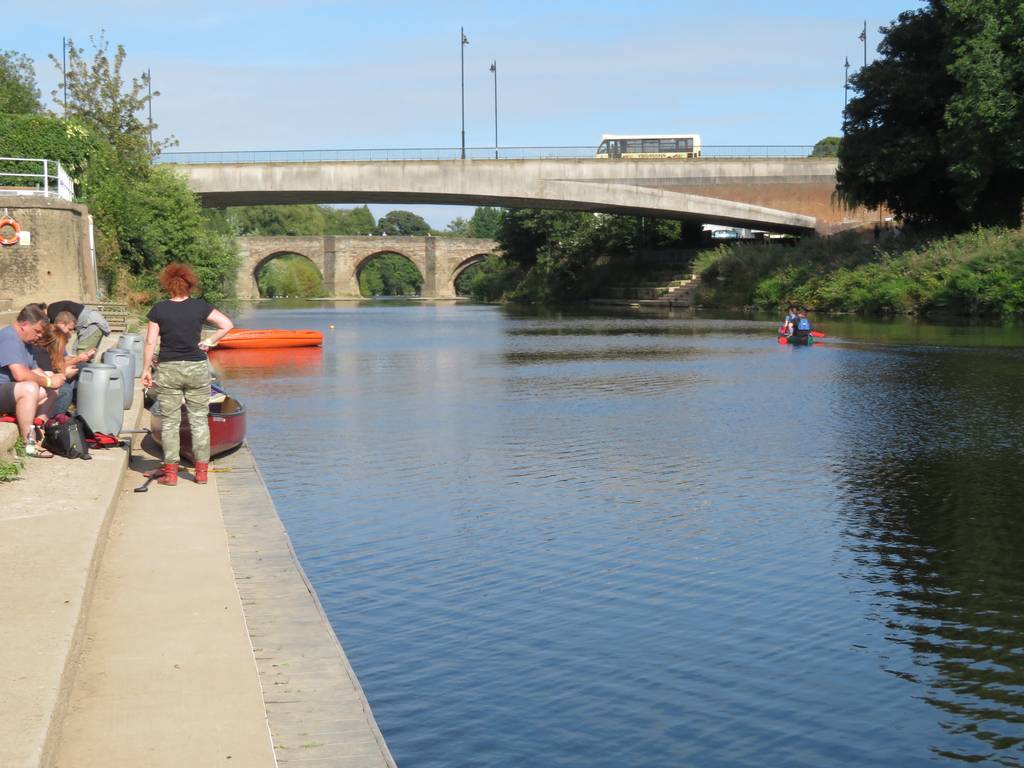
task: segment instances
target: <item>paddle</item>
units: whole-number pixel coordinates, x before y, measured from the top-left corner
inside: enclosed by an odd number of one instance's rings
[[[810,333],[811,336],[818,338],[825,338],[826,336],[827,335],[823,332],[817,331],[813,331],[813,329]]]

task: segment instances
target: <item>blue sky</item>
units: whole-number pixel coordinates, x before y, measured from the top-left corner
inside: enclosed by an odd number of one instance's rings
[[[7,27],[3,46],[32,56],[45,98],[59,79],[46,54],[59,54],[62,35],[87,48],[88,37],[105,29],[109,41],[127,47],[126,74],[152,69],[154,86],[162,95],[153,102],[160,134],[174,134],[185,151],[459,146],[460,140],[459,26],[464,26],[470,43],[465,49],[467,146],[491,146],[494,140],[492,60],[498,65],[499,142],[504,146],[595,145],[601,133],[696,132],[706,144],[808,144],[839,131],[843,98],[843,60],[848,56],[854,68],[862,61],[861,25],[868,20],[869,60],[880,38],[877,30],[905,10],[921,7],[915,0],[866,0],[856,5],[828,0],[782,0],[772,3],[732,0],[713,2],[536,2],[375,3],[319,0],[172,3],[119,0],[85,3],[41,0]],[[449,206],[403,206],[416,210],[438,228],[465,210]],[[388,207],[372,206],[378,216]]]

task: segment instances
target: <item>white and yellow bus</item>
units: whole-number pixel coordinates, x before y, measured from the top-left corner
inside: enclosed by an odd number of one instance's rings
[[[696,134],[652,135],[621,135],[603,134],[595,156],[598,159],[668,159],[697,158],[701,156],[701,145],[700,136]]]

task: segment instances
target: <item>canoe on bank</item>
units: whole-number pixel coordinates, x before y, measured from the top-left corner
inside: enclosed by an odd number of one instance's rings
[[[210,402],[208,420],[211,444],[211,456],[216,456],[238,447],[244,441],[246,430],[246,407],[230,396],[225,396],[221,402]],[[183,405],[180,435],[182,456],[193,461],[191,432],[186,411]],[[162,445],[161,437],[162,419],[157,403],[150,410],[151,420],[151,435],[158,444]]]
[[[228,332],[218,343],[215,349],[255,349],[318,346],[322,344],[323,336],[321,332],[309,330],[281,329],[239,329],[235,328]]]

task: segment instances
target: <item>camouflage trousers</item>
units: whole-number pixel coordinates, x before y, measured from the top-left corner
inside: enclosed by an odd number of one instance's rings
[[[161,439],[165,463],[176,464],[180,461],[180,433],[182,405],[186,406],[191,433],[193,455],[196,462],[208,462],[210,455],[210,440],[208,420],[211,376],[207,361],[174,361],[159,364],[155,388],[161,416]]]

